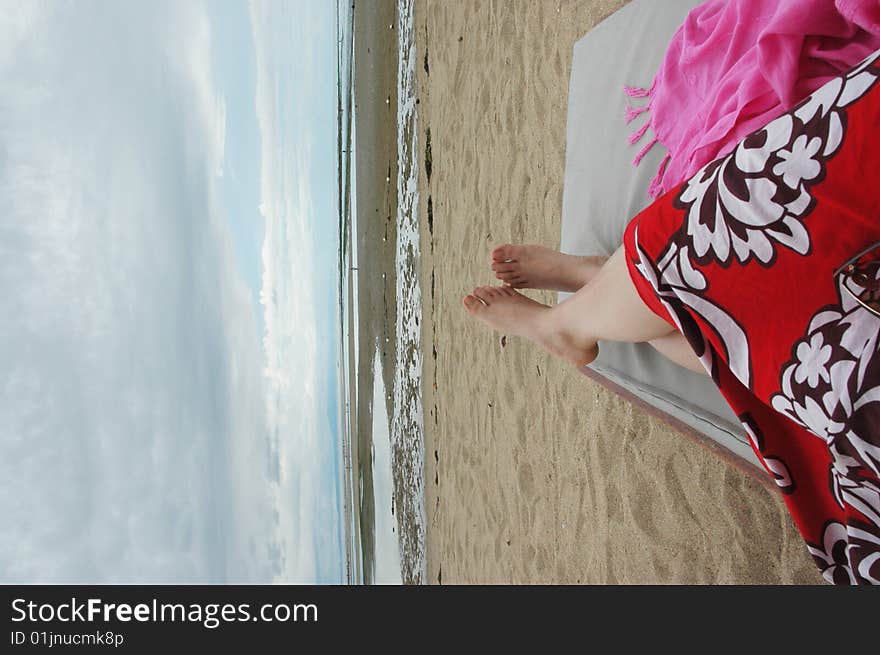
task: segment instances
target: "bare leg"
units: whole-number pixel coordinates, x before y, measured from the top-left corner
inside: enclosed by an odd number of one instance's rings
[[[598,340],[640,342],[659,340],[676,334],[673,328],[644,305],[629,276],[626,266],[623,249],[619,248],[607,261],[589,283],[565,301],[553,307],[542,305],[527,298],[508,287],[480,287],[464,298],[463,302],[469,312],[497,330],[525,337],[537,343],[553,354],[579,367],[592,362],[598,353]]]
[[[576,292],[591,281],[609,258],[600,256],[577,256],[564,254],[539,245],[517,245],[505,244],[494,249],[491,254],[492,268],[497,278],[513,288],[533,288]],[[706,374],[705,370],[688,343],[680,333],[673,330],[670,334],[648,341],[657,351],[675,363],[695,372]]]
[[[683,335],[676,331],[667,336],[654,339],[649,342],[657,351],[678,365],[697,373],[708,375],[706,370]]]
[[[607,258],[599,256],[581,256],[569,255],[538,245],[517,245],[505,244],[494,249],[491,254],[491,267],[497,279],[514,288],[529,288],[571,292],[575,292],[589,282],[601,268]]]
[[[486,286],[476,288],[462,300],[468,312],[480,319],[497,331],[527,338],[541,346],[552,354],[568,361],[576,366],[583,366],[593,361],[599,352],[596,340],[591,338],[579,339],[563,331],[554,319],[555,307],[549,307],[530,299],[507,286],[494,287]]]
[[[581,339],[588,337],[594,340],[602,340],[626,342],[642,342],[670,335],[674,330],[669,324],[644,305],[633,284],[626,266],[624,251],[620,246],[590,282],[565,301],[554,307],[554,321],[562,331],[571,332]]]

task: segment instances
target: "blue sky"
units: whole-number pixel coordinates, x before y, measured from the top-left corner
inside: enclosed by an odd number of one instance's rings
[[[25,2],[0,16],[0,350],[5,379],[0,406],[0,582],[186,582],[339,581],[343,571],[337,455],[335,2],[146,2]]]

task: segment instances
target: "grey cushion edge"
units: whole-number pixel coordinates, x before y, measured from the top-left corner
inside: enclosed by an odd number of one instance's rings
[[[572,254],[609,254],[615,243],[620,244],[621,228],[614,219],[615,213],[625,213],[618,220],[632,216],[649,203],[644,191],[663,150],[655,147],[638,170],[627,166],[626,173],[617,173],[599,183],[597,191],[589,191],[590,184],[583,185],[581,176],[603,175],[604,171],[619,170],[603,159],[601,170],[597,170],[584,146],[584,137],[590,134],[590,122],[580,120],[585,114],[576,114],[578,106],[596,106],[593,94],[603,98],[599,115],[606,130],[615,134],[613,159],[632,158],[634,148],[627,149],[625,138],[629,130],[623,123],[622,83],[647,84],[658,66],[669,37],[691,7],[700,3],[696,0],[635,0],[610,16],[574,45],[566,145],[566,183],[563,190],[563,217],[561,249]],[[686,377],[697,377],[666,361],[647,344],[615,344],[600,350],[600,357],[590,368],[655,408],[680,421],[752,464],[758,461],[733,413],[707,378],[708,389],[691,390],[690,395],[707,401],[715,412],[685,400],[674,394]],[[585,229],[583,212],[617,206],[616,211]],[[635,373],[645,373],[639,363],[647,364],[661,388],[651,384],[652,378],[640,379],[610,364],[631,366],[636,363]],[[610,205],[603,193],[608,188],[614,188],[617,194]],[[638,53],[622,50],[628,43],[639,43]],[[680,388],[686,392],[689,382]],[[714,393],[716,400],[706,400]],[[630,127],[636,129],[640,121]]]
[[[711,413],[703,411],[682,399],[666,394],[661,395],[622,372],[607,367],[592,365],[591,369],[667,415],[678,420],[714,441],[736,455],[758,468],[762,468],[743,431],[739,426],[730,423]]]

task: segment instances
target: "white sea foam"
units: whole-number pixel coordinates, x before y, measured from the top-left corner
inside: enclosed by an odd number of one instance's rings
[[[391,425],[391,433],[396,484],[403,500],[398,512],[400,547],[404,581],[423,582],[426,576],[425,543],[423,412],[421,396],[422,355],[421,348],[421,292],[419,280],[419,269],[418,178],[419,172],[416,91],[416,56],[413,0],[398,0],[398,83],[397,112],[398,125],[397,234],[396,264],[397,274],[396,300],[397,304],[396,348],[397,356],[394,386],[394,412]]]

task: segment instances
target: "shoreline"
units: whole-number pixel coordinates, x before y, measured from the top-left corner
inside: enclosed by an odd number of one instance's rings
[[[569,73],[573,43],[605,17],[624,4],[623,0],[586,0],[558,4],[515,1],[500,6],[452,4],[417,0],[415,14],[418,61],[421,263],[424,424],[428,583],[618,583],[814,584],[822,582],[778,494],[606,389],[514,338],[503,349],[498,338],[469,319],[459,301],[474,285],[495,283],[487,264],[490,248],[507,241],[559,245]],[[532,298],[553,303],[552,293],[528,292]]]
[[[371,584],[379,557],[386,566],[389,561],[388,539],[396,540],[400,559],[400,577],[406,585],[424,582],[423,460],[420,381],[421,358],[420,341],[419,236],[415,204],[418,197],[415,176],[418,169],[415,95],[408,14],[409,0],[383,0],[355,8],[355,170],[357,275],[358,351],[355,367],[357,384],[356,437],[358,512],[362,544],[364,581]],[[396,527],[391,535],[383,528],[379,533],[380,524]],[[390,455],[390,473],[385,467],[386,450]]]
[[[384,389],[392,390],[396,351],[396,315],[394,302],[396,283],[395,253],[396,241],[395,219],[397,208],[396,184],[397,154],[396,104],[397,90],[397,33],[388,27],[396,23],[396,3],[392,0],[383,0],[367,6],[356,2],[354,18],[354,41],[355,89],[354,94],[356,206],[356,229],[352,237],[356,241],[357,263],[357,321],[358,347],[353,375],[357,378],[356,410],[354,416],[354,469],[357,475],[354,487],[358,502],[354,512],[359,519],[364,582],[370,585],[374,566],[376,513],[385,509],[376,507],[373,476],[373,405],[378,402],[385,403],[387,416],[393,415],[391,394],[381,399],[373,398],[374,356],[379,352]]]

